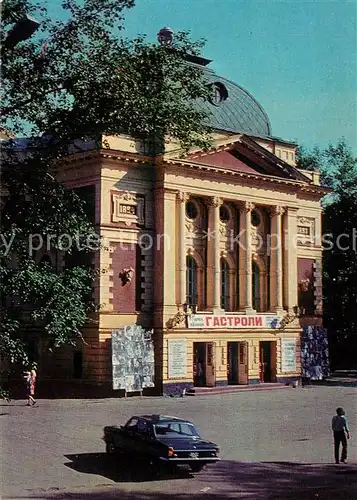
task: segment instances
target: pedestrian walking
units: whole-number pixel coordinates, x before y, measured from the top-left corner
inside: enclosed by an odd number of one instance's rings
[[[345,410],[341,407],[336,408],[336,415],[332,419],[332,427],[334,438],[334,448],[335,464],[346,463],[347,457],[347,441],[350,437],[349,429],[347,419],[345,416]],[[342,445],[341,458],[340,460],[339,457],[340,443]]]
[[[37,368],[36,364],[33,364],[30,370],[24,372],[24,377],[26,385],[26,393],[27,399],[28,401],[27,406],[32,406],[36,404],[35,396],[35,392],[37,375]]]

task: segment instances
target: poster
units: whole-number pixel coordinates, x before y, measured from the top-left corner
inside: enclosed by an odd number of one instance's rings
[[[328,345],[327,330],[324,328],[316,326],[306,326],[303,330],[301,345],[302,378],[310,380],[322,380],[329,375],[329,354]]]
[[[151,337],[153,331],[145,331],[140,325],[130,325],[112,332],[112,366],[113,390],[123,389],[127,392],[137,392],[148,387],[154,387],[154,376],[155,372],[154,357],[154,346]]]
[[[296,339],[282,339],[281,344],[281,370],[283,373],[290,372],[296,372]]]
[[[168,378],[182,378],[186,377],[187,367],[187,354],[186,339],[179,339],[175,340],[168,340]]]

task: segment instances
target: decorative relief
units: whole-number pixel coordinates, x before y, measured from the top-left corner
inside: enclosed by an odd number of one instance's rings
[[[251,229],[251,242],[252,246],[257,248],[262,251],[264,249],[265,239],[264,234],[255,227],[253,226]]]
[[[304,217],[297,217],[297,243],[300,245],[310,246],[314,243],[315,234],[316,222],[314,218]]]
[[[114,222],[124,222],[128,227],[132,224],[136,224],[143,225],[145,222],[144,203],[145,204],[144,196],[134,193],[127,191],[116,194],[112,194],[112,201],[113,205],[112,220]]]

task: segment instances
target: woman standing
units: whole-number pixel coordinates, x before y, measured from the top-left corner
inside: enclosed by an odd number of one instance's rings
[[[36,404],[35,395],[35,391],[37,375],[37,371],[36,373],[37,368],[36,364],[33,364],[30,371],[28,371],[24,372],[25,379],[26,383],[27,395],[28,402],[27,405],[29,406],[34,405]]]

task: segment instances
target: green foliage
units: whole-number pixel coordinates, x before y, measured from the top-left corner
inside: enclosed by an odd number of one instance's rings
[[[1,324],[0,355],[12,362],[26,363],[28,359],[27,334],[34,329],[45,333],[51,349],[77,340],[90,312],[95,309],[91,294],[95,274],[88,264],[88,238],[95,237],[95,230],[87,214],[84,202],[73,192],[66,189],[54,179],[55,166],[64,162],[69,152],[76,152],[74,145],[86,139],[98,144],[102,134],[128,134],[145,141],[152,155],[162,152],[163,142],[168,138],[176,140],[184,152],[192,146],[207,147],[210,143],[208,138],[207,115],[194,103],[209,97],[210,91],[201,69],[185,60],[186,53],[198,55],[203,45],[203,41],[191,42],[187,33],[176,33],[174,46],[168,47],[148,43],[144,36],[131,41],[117,36],[123,28],[123,12],[134,5],[134,0],[63,0],[62,4],[65,14],[61,19],[50,19],[42,5],[31,0],[2,0],[2,42],[16,21],[29,14],[41,22],[39,30],[29,39],[2,51],[2,125],[16,134],[32,138],[27,143],[25,153],[14,141],[3,143],[2,193],[3,197],[0,263],[1,293]],[[39,263],[40,253],[31,251],[31,246],[46,247],[57,262],[51,266]],[[66,234],[72,243],[64,249],[57,236]],[[68,265],[60,266],[62,260]]]
[[[323,232],[326,242],[323,262],[324,278],[323,282],[324,300],[324,322],[329,331],[332,348],[336,348],[336,339],[344,338],[351,334],[357,334],[357,317],[356,313],[357,293],[357,160],[344,140],[339,140],[336,146],[331,145],[323,151],[315,150],[318,154],[314,157],[314,153],[303,154],[299,161],[300,165],[314,165],[323,175],[323,183],[333,189],[333,195],[328,194],[323,213]]]
[[[298,168],[310,171],[320,171],[323,161],[323,152],[316,146],[310,151],[303,146],[298,146],[296,152],[297,164]]]
[[[156,146],[154,153],[161,152],[161,144],[165,137],[175,138],[186,151],[191,146],[205,147],[209,145],[208,136],[209,129],[204,124],[207,114],[193,103],[200,99],[207,99],[210,91],[201,69],[185,61],[186,53],[198,54],[203,45],[203,41],[191,42],[187,33],[182,32],[175,35],[175,45],[171,47],[148,43],[144,36],[131,40],[116,37],[113,27],[122,28],[122,10],[133,5],[132,0],[104,0],[97,2],[86,0],[81,8],[75,1],[67,1],[62,4],[71,16],[68,21],[54,21],[43,19],[42,32],[37,41],[27,41],[3,54],[3,68],[4,78],[3,91],[5,126],[9,125],[17,132],[30,128],[32,135],[47,133],[66,139],[82,139],[97,137],[100,133],[114,134],[123,133],[146,139]],[[46,49],[41,43],[40,36],[46,38]],[[7,26],[7,16],[3,17],[3,24]]]
[[[342,198],[346,196],[351,197],[357,197],[357,158],[354,157],[349,147],[346,143],[344,139],[340,139],[336,146],[330,144],[326,149],[322,150],[316,146],[312,150],[308,150],[302,146],[298,147],[297,152],[297,167],[303,169],[313,171],[319,171],[321,174],[321,180],[322,184],[333,189],[335,196],[330,199]]]

